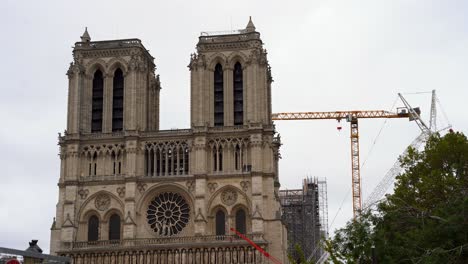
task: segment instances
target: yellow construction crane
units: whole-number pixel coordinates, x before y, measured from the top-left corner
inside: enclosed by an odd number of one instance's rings
[[[349,122],[351,127],[350,131],[351,145],[352,177],[353,209],[353,215],[354,217],[358,216],[362,208],[361,189],[360,167],[359,154],[359,142],[358,119],[367,118],[408,118],[413,121],[414,113],[420,114],[420,108],[412,108],[410,109],[402,107],[403,108],[397,108],[397,112],[395,113],[383,110],[355,111],[343,111],[321,112],[299,112],[277,113],[272,113],[272,120],[309,120],[332,119],[339,121],[343,119]]]

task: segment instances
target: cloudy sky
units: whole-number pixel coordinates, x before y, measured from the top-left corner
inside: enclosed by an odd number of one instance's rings
[[[0,57],[4,61],[0,65],[1,94],[0,99],[0,169],[0,247],[24,249],[30,239],[39,239],[39,245],[48,253],[50,229],[58,196],[59,163],[56,133],[64,131],[66,123],[67,78],[65,73],[72,58],[72,47],[87,26],[93,41],[120,38],[139,38],[154,57],[162,81],[161,102],[161,129],[187,128],[189,124],[189,56],[194,50],[200,32],[244,28],[250,15],[262,36],[273,72],[273,112],[390,109],[399,92],[404,93],[411,104],[422,108],[424,119],[429,116],[430,94],[408,94],[436,89],[443,109],[455,130],[468,133],[468,115],[465,109],[468,96],[468,1],[444,0],[375,0],[233,1],[34,1],[3,0],[0,5]],[[342,122],[343,130],[338,133],[336,121],[280,121],[275,123],[283,141],[280,177],[283,188],[298,188],[305,176],[326,177],[328,182],[329,224],[335,218],[331,230],[341,226],[352,217],[351,195],[349,124]],[[417,126],[405,120],[360,120],[362,174],[364,198],[371,191],[405,148],[419,133]],[[440,124],[448,124],[442,118]]]

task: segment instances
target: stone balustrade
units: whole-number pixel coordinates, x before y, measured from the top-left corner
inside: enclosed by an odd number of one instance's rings
[[[140,248],[158,246],[158,247],[165,246],[171,246],[169,245],[177,246],[181,244],[188,244],[195,243],[208,245],[213,244],[217,246],[228,245],[246,245],[249,243],[236,235],[223,235],[221,236],[212,235],[208,236],[181,236],[152,238],[138,239],[112,240],[86,241],[75,242],[69,243],[70,249],[89,249],[104,248],[108,249],[113,248],[131,248],[133,247]],[[262,234],[249,234],[245,236],[259,245],[267,244]]]

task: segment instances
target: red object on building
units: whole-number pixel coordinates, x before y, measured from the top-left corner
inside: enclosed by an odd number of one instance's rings
[[[20,262],[16,259],[12,259],[10,260],[9,260],[5,263],[8,264],[20,264]]]
[[[276,264],[281,264],[281,262],[273,256],[272,256],[251,240],[244,235],[233,228],[230,228],[230,230],[234,232],[240,237],[246,241],[260,252],[266,257],[272,261]]]

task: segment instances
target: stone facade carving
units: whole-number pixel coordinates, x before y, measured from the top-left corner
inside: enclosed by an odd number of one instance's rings
[[[89,190],[87,189],[80,189],[78,192],[79,196],[80,194],[81,199],[86,199],[89,193]]]
[[[194,180],[190,180],[186,182],[186,184],[187,188],[190,193],[194,192],[195,188],[195,182]]]
[[[143,183],[138,183],[137,188],[140,193],[146,192],[145,191],[147,187],[147,184]]]
[[[249,188],[250,182],[246,181],[241,181],[240,184],[241,187],[244,192],[247,192],[248,188]]]
[[[211,182],[207,184],[207,186],[210,192],[212,193],[217,189],[218,185],[216,182]]]
[[[201,208],[199,208],[198,212],[195,218],[195,221],[201,221],[206,223],[207,222],[206,219],[201,210]]]
[[[103,211],[107,210],[110,206],[111,199],[109,195],[107,194],[99,194],[95,199],[95,206],[98,210]]]
[[[148,206],[146,217],[148,224],[154,232],[161,236],[172,236],[181,232],[189,222],[190,214],[190,208],[185,199],[180,194],[171,192],[164,192],[155,197]]]
[[[122,187],[118,187],[117,190],[116,190],[120,198],[126,197],[125,196],[125,188],[124,186]]]
[[[283,225],[276,215],[281,206],[272,194],[278,191],[278,163],[280,142],[271,119],[271,71],[260,35],[250,21],[247,28],[229,33],[203,33],[198,40],[196,52],[190,56],[189,70],[191,75],[190,128],[159,130],[159,108],[161,83],[154,63],[154,59],[139,39],[92,41],[89,34],[84,35],[84,41],[76,43],[73,52],[73,61],[67,71],[69,81],[68,116],[65,134],[59,136],[61,171],[59,183],[59,198],[55,225],[51,232],[51,254],[58,253],[72,257],[76,263],[149,263],[156,258],[163,264],[185,259],[199,264],[204,259],[211,263],[264,263],[262,256],[241,239],[226,232],[230,226],[236,226],[234,215],[244,209],[246,236],[285,263],[286,236]],[[109,240],[112,214],[120,216],[119,242]],[[96,216],[98,220],[98,241],[87,241],[90,216]],[[222,68],[222,78],[217,80],[217,88],[222,87],[223,95],[215,98],[213,72],[218,63]],[[216,229],[216,214],[221,209],[225,216],[225,231]],[[114,88],[121,92],[122,108],[114,108]],[[123,87],[113,87],[117,70],[122,71]],[[114,129],[113,123],[122,116],[122,129]],[[102,93],[102,97],[92,95],[95,88]],[[214,123],[215,114],[222,119],[222,123]],[[102,71],[102,79],[95,77],[97,70]],[[134,245],[138,245],[139,251],[131,250]],[[99,127],[92,129],[93,120]]]
[[[221,195],[221,201],[226,205],[230,206],[236,203],[237,199],[237,193],[235,190],[231,189],[226,189],[228,190],[223,191]]]

